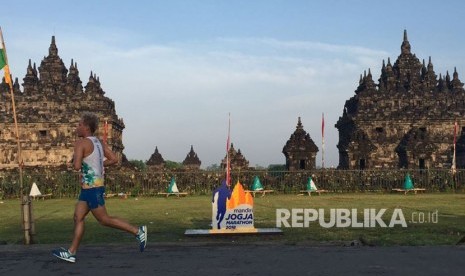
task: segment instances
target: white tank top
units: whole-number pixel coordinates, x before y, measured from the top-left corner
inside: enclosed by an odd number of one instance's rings
[[[99,187],[104,185],[104,168],[103,164],[104,158],[104,153],[102,145],[98,139],[92,135],[91,137],[85,137],[93,143],[94,149],[92,153],[83,159],[81,169],[81,180],[82,188],[86,189],[89,188]]]

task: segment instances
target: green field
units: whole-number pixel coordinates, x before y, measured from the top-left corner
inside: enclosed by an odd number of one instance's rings
[[[276,227],[276,208],[294,209],[317,209],[324,208],[325,217],[329,217],[329,208],[357,209],[358,215],[363,216],[363,209],[388,209],[382,218],[388,225],[394,208],[401,209],[407,223],[406,229],[398,225],[393,228],[379,226],[372,228],[335,227],[324,228],[314,221],[304,228],[282,228],[285,235],[271,236],[185,237],[183,232],[187,229],[209,229],[211,221],[211,196],[190,196],[182,198],[146,197],[122,199],[118,198],[106,199],[108,214],[126,219],[133,224],[148,224],[150,242],[255,242],[270,242],[290,244],[309,243],[345,243],[355,240],[362,240],[368,244],[380,246],[393,245],[454,245],[465,235],[465,194],[442,193],[409,195],[397,194],[372,194],[366,193],[340,194],[325,194],[320,196],[270,195],[255,198],[254,207],[255,227],[260,228]],[[33,200],[33,209],[36,230],[35,243],[68,245],[72,237],[73,223],[72,217],[76,200],[68,199]],[[0,204],[0,243],[17,244],[22,242],[23,235],[21,231],[20,200],[3,200]],[[86,221],[86,231],[82,244],[134,242],[134,238],[130,235],[117,230],[100,226],[90,214]],[[438,215],[436,223],[427,220],[436,210]],[[419,223],[422,217],[424,215],[423,223]],[[362,217],[357,221],[363,221]]]

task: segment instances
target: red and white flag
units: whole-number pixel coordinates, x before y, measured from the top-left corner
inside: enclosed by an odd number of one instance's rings
[[[324,113],[322,113],[322,137],[324,141],[324,129],[325,125],[324,120]]]
[[[231,184],[230,165],[230,158],[229,154],[230,144],[230,113],[229,116],[228,133],[226,149],[227,153],[226,160],[226,182],[227,186],[230,186]]]
[[[109,121],[105,120],[104,125],[104,132],[103,141],[106,145],[107,144],[108,136],[108,122]]]
[[[324,138],[324,129],[325,125],[324,120],[324,113],[322,113],[322,124],[321,128],[322,134],[322,168],[326,167],[325,166],[324,161],[324,145],[325,147]]]
[[[453,153],[452,168],[452,172],[455,173],[456,171],[456,141],[458,125],[456,120],[455,122],[454,125],[454,132],[453,149]]]

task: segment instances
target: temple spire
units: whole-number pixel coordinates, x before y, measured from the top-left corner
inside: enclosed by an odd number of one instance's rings
[[[49,51],[49,55],[52,56],[56,56],[58,55],[58,51],[55,41],[55,36],[52,36],[51,45],[50,43]]]
[[[404,54],[410,54],[411,47],[407,37],[407,32],[408,31],[404,30],[404,36],[403,41],[401,47],[401,53]]]
[[[298,117],[298,123],[296,127],[298,129],[303,129],[303,127],[301,121],[301,117]]]

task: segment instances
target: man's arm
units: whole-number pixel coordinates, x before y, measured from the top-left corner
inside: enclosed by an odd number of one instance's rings
[[[79,171],[81,170],[82,165],[82,161],[84,157],[84,144],[82,139],[75,141],[74,149],[73,162],[73,166],[74,170]]]
[[[104,152],[104,155],[106,159],[104,161],[104,166],[109,166],[117,163],[118,161],[116,154],[112,151],[106,143],[102,143]]]

